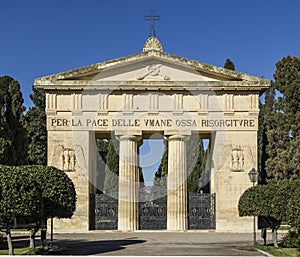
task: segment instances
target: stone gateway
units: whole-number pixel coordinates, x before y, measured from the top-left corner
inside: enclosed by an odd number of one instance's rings
[[[36,79],[34,85],[45,93],[48,137],[48,164],[64,170],[75,184],[77,195],[77,209],[72,219],[54,220],[54,230],[59,231],[86,231],[97,228],[111,229],[123,231],[134,231],[154,227],[149,222],[149,213],[153,212],[158,225],[154,228],[175,231],[203,228],[218,231],[252,231],[252,219],[238,216],[238,200],[242,193],[251,186],[248,176],[249,169],[257,168],[257,140],[259,105],[259,95],[271,85],[269,80],[214,66],[166,53],[158,39],[153,34],[146,42],[142,52],[129,56],[98,63],[84,67]],[[159,135],[168,143],[168,170],[166,195],[162,195],[150,204],[147,199],[140,201],[139,174],[139,148],[145,138],[152,134]],[[207,173],[209,189],[209,194],[194,196],[187,194],[187,175],[186,142],[190,137],[209,138],[209,163]],[[96,138],[116,138],[119,143],[118,153],[119,155],[118,196],[96,195],[100,178],[96,175],[99,159],[96,148]],[[98,217],[99,225],[94,223],[95,216]],[[103,222],[115,224],[107,227]],[[203,212],[199,220],[197,212]]]

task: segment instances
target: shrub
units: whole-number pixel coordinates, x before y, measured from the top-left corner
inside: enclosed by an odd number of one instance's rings
[[[6,236],[4,234],[0,233],[0,250],[7,249],[7,247]]]
[[[287,248],[298,248],[300,251],[300,235],[297,231],[293,231],[289,230],[289,232],[285,235],[283,239],[282,238],[281,246]]]

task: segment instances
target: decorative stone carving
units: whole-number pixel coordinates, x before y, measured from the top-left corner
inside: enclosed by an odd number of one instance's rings
[[[50,165],[58,168],[65,171],[75,171],[77,166],[78,166],[83,169],[86,169],[86,166],[85,159],[82,147],[78,145],[75,145],[74,148],[66,148],[62,145],[57,145],[59,146],[56,146],[53,153],[52,158],[50,161]]]
[[[155,37],[149,37],[145,43],[143,48],[143,52],[154,50],[154,51],[158,51],[163,52],[163,48],[159,40]]]
[[[230,171],[233,172],[244,172],[245,168],[250,167],[256,166],[255,165],[255,159],[252,153],[251,147],[247,146],[239,146],[225,145],[223,149],[222,154],[220,154],[220,159],[216,160],[217,164],[217,169],[219,170],[223,168],[227,162],[229,167],[229,161],[230,163]],[[247,167],[245,167],[246,164],[248,166]]]
[[[243,152],[240,148],[236,148],[232,150],[231,157],[231,166],[230,170],[234,172],[240,172],[244,170],[244,157]]]
[[[160,68],[164,65],[160,64],[152,64],[148,66],[147,71],[146,73],[138,77],[137,76],[137,80],[144,80],[146,78],[156,80],[166,80],[166,81],[170,80],[170,76],[165,74],[164,76],[161,76],[161,70]]]

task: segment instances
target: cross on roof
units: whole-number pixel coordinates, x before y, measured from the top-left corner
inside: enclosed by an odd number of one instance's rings
[[[155,16],[154,14],[154,10],[152,9],[151,8],[150,13],[152,15],[148,16],[146,16],[145,15],[144,20],[150,20],[150,37],[156,36],[155,34],[154,21],[156,20],[160,20],[160,16]]]

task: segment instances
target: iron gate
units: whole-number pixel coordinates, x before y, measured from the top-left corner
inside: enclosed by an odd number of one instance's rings
[[[118,199],[109,196],[104,194],[97,194],[95,197],[95,229],[98,230],[117,230],[118,226]]]
[[[156,199],[140,202],[139,213],[140,211],[140,229],[143,230],[162,230],[166,229],[167,225],[167,196]]]
[[[162,188],[154,186],[146,186],[141,188],[139,197],[140,201],[139,208],[139,229],[144,230],[165,230],[167,227],[167,193],[166,188]]]
[[[188,229],[193,229],[197,230],[202,229],[215,229],[216,227],[215,204],[215,194],[205,194],[189,193],[188,210]]]
[[[201,229],[216,229],[215,203],[215,194],[203,194],[189,193],[188,202],[188,229],[198,230]],[[139,205],[140,229],[143,230],[165,230],[167,226],[167,196],[162,196],[164,197],[150,199],[146,197],[142,197]],[[118,230],[118,199],[102,194],[98,194],[93,197],[95,212],[94,218],[94,229],[99,230]]]

